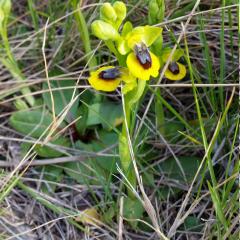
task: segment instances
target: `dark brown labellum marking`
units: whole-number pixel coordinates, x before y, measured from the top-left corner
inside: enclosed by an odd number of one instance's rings
[[[171,62],[168,67],[169,71],[170,71],[174,74],[179,74],[180,70],[178,64],[175,62]]]
[[[107,81],[110,80],[114,80],[118,78],[119,76],[120,78],[120,73],[119,69],[115,67],[116,68],[112,68],[104,70],[99,73],[99,78],[100,78]]]
[[[142,43],[141,45],[136,45],[134,51],[135,49],[135,55],[137,58],[139,62],[143,67],[145,69],[149,69],[152,65],[152,60],[148,49],[146,45]]]

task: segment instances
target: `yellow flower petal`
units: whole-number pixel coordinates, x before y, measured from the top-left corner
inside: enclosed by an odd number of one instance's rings
[[[149,52],[151,57],[151,60],[152,64],[150,68],[146,69],[140,64],[137,58],[133,52],[132,52],[128,55],[127,60],[127,65],[129,69],[130,72],[136,77],[142,80],[149,80],[150,78],[150,76],[157,77],[159,73],[160,64],[159,60],[153,53]]]
[[[170,61],[177,61],[184,55],[184,51],[181,49],[176,49],[173,54],[172,59],[171,57]],[[171,53],[172,49],[170,48],[165,48],[162,53],[161,56],[163,62],[167,62]]]
[[[148,47],[153,44],[153,43],[162,33],[162,28],[151,26],[145,25],[147,26],[142,26],[134,28],[127,36],[126,38],[128,42],[128,46],[132,49],[134,49],[135,45],[136,45],[142,42],[143,43]]]
[[[96,71],[91,73],[89,78],[88,79],[88,80],[90,84],[94,89],[108,92],[115,91],[118,86],[121,80],[127,84],[130,84],[131,86],[135,86],[136,81],[136,77],[135,77],[131,74],[127,68],[119,68],[120,76],[114,79],[104,79],[99,76],[101,72],[112,68],[116,68],[113,66],[105,66],[107,67],[102,67],[100,68]]]
[[[94,89],[108,92],[115,91],[118,86],[121,80],[122,79],[118,78],[111,80],[105,80],[99,77],[100,72],[101,72],[108,69],[114,68],[114,66],[108,66],[106,67],[102,67],[96,71],[91,73],[90,78],[89,76],[88,80],[90,84]]]
[[[172,73],[168,68],[165,73],[166,74],[164,74],[167,79],[172,80],[179,80],[183,79],[186,75],[186,67],[182,64],[178,62],[175,63],[178,65],[179,69],[179,73],[177,74]]]
[[[126,54],[131,50],[128,46],[127,42],[124,38],[120,37],[117,42],[117,48],[120,53],[120,54],[124,55]]]
[[[136,79],[134,82],[130,82],[125,84],[122,89],[122,93],[125,94],[126,94],[131,91],[136,87],[137,87],[137,84]]]
[[[136,83],[136,77],[135,77],[131,74],[127,68],[122,68],[120,69],[121,75],[121,80],[125,82],[126,83]]]

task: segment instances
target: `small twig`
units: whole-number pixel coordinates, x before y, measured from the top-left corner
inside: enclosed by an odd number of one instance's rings
[[[122,218],[123,214],[123,208],[124,198],[123,195],[120,199],[120,207],[119,216],[119,220],[118,235],[118,240],[123,240],[123,216]]]
[[[51,101],[52,107],[51,112],[52,110],[53,119],[53,123],[52,127],[54,127],[56,122],[56,121],[55,104],[53,94],[51,88],[51,84],[49,79],[48,70],[48,66],[45,53],[46,36],[48,23],[49,22],[49,18],[48,18],[44,28],[44,32],[42,48],[42,52],[44,61],[45,71],[47,82],[50,94]]]
[[[45,159],[30,161],[32,162],[26,161],[21,164],[22,168],[24,166],[41,166],[48,165],[59,164],[69,162],[77,162],[85,160],[85,159],[89,157],[83,156],[73,156],[69,157],[65,157],[49,159]],[[14,167],[20,163],[12,162],[11,162],[0,160],[0,167]]]

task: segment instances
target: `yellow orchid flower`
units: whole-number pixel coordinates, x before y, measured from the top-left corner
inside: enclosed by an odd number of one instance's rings
[[[167,70],[166,70],[164,75],[167,79],[175,81],[178,80],[182,80],[186,75],[186,67],[182,64],[177,61],[184,55],[184,52],[182,50],[178,49],[174,52],[174,53],[171,60],[170,58],[170,62]],[[164,63],[168,61],[171,51],[171,49],[165,49],[165,50],[162,55],[162,60]]]
[[[88,80],[90,84],[94,89],[109,92],[115,91],[121,81],[125,82],[126,84],[123,89],[124,89],[124,93],[130,91],[134,88],[136,83],[136,79],[126,68],[110,66],[104,66],[106,67],[102,67],[97,70],[93,72],[92,71]]]
[[[136,46],[136,48],[135,52],[131,52],[128,56],[126,62],[130,72],[136,77],[142,80],[149,80],[150,76],[157,77],[159,73],[160,65],[159,59],[152,53],[143,45],[144,46]]]
[[[118,41],[118,51],[124,55],[130,52],[127,57],[127,61],[126,62],[130,72],[136,77],[142,80],[149,80],[150,76],[157,77],[159,73],[160,65],[159,59],[148,49],[152,44],[162,33],[162,29],[157,27],[150,26],[146,25],[148,26],[143,26],[134,28]]]
[[[165,72],[165,77],[170,80],[179,80],[183,79],[186,75],[186,67],[182,64],[178,62],[173,62],[175,61],[171,62],[170,63],[167,70]]]

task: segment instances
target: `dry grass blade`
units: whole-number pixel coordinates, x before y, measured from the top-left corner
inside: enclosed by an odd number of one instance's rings
[[[120,199],[120,203],[118,204],[120,204],[119,219],[118,234],[118,240],[123,240],[123,216],[122,218],[123,214],[124,203],[124,199],[123,195]]]
[[[42,47],[42,51],[44,62],[46,78],[47,82],[51,100],[52,107],[51,111],[52,110],[53,119],[53,123],[52,127],[54,127],[56,123],[56,118],[55,107],[55,103],[51,87],[51,84],[49,79],[48,70],[48,66],[45,52],[45,48],[47,35],[47,28],[49,20],[49,18],[48,18],[44,28],[44,34]]]

